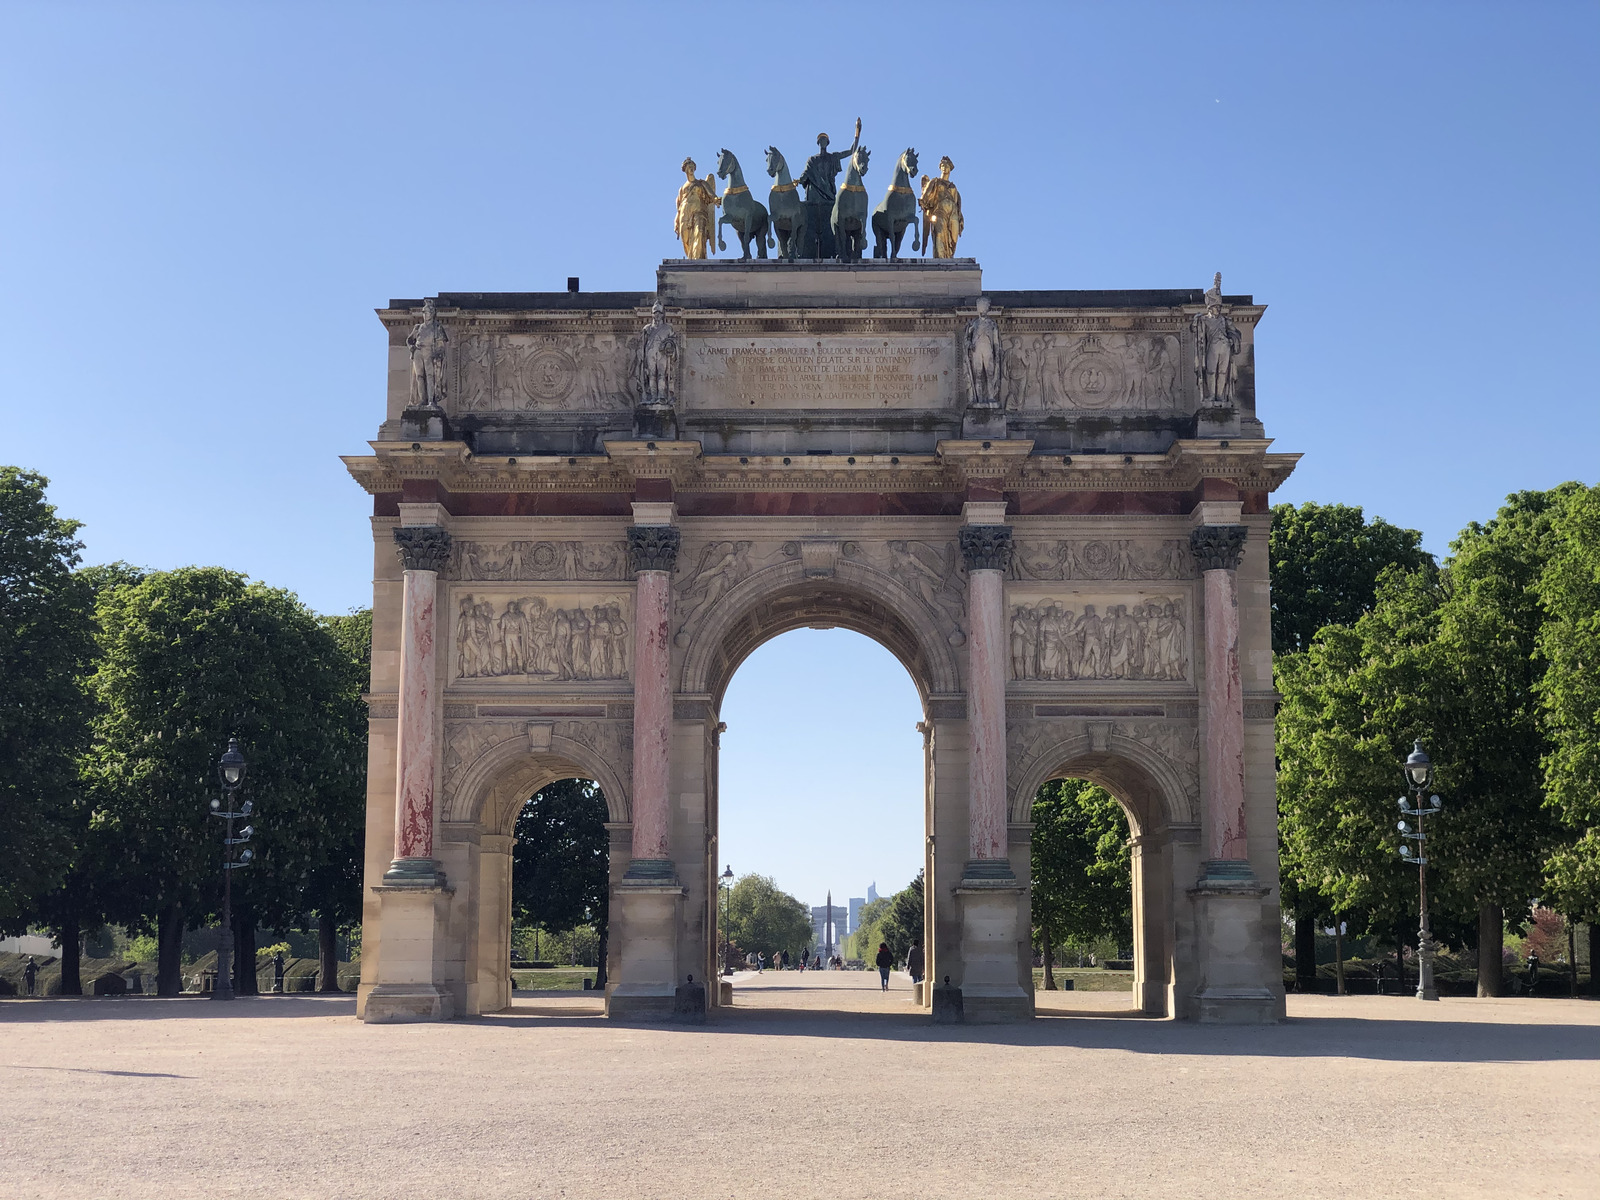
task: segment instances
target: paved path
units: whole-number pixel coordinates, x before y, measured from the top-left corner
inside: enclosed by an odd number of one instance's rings
[[[886,996],[863,973],[771,974],[738,982],[736,1007],[713,1026],[678,1028],[610,1025],[589,996],[519,995],[511,1013],[448,1025],[361,1026],[349,1000],[294,996],[235,1001],[129,999],[0,1001],[0,1196],[11,1197],[661,1197],[1103,1197],[1187,1195],[1226,1197],[1600,1196],[1600,1005],[1580,1001],[1290,997],[1291,1021],[1268,1029],[1222,1029],[1127,1017],[1065,1016],[1015,1027],[933,1028],[910,1007],[907,980]],[[1066,993],[1062,1003],[1116,1005],[1117,993]],[[821,1167],[813,1152],[824,1129],[840,1154]]]

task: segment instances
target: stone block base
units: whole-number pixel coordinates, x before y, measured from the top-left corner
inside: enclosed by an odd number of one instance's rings
[[[1260,992],[1236,995],[1231,995],[1219,989],[1197,993],[1194,998],[1194,1019],[1200,1023],[1260,1025],[1277,1023],[1280,1019],[1280,1004],[1274,996]]]
[[[673,1019],[676,996],[676,988],[663,991],[648,991],[619,984],[607,997],[605,1011],[607,1017],[618,1020],[667,1022]]]
[[[1034,1010],[1031,998],[1025,994],[1015,995],[975,995],[968,989],[963,988],[962,1001],[965,1024],[999,1024],[1023,1022],[1033,1019]]]
[[[733,986],[731,982],[726,980],[719,981],[719,1006],[732,1006],[733,1002]]]
[[[404,1023],[442,1021],[454,1017],[452,998],[448,992],[432,984],[378,984],[367,996],[363,1012],[363,1020],[367,1023]]]

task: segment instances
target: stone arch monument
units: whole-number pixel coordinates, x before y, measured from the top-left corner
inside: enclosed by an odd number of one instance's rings
[[[379,310],[390,339],[389,407],[370,454],[344,460],[373,500],[375,611],[361,1013],[367,1021],[443,1019],[509,1004],[510,836],[518,805],[544,783],[573,774],[598,780],[610,804],[612,906],[607,1012],[623,1018],[671,1017],[680,984],[715,976],[719,710],[732,671],[762,642],[798,626],[845,627],[877,639],[908,668],[925,708],[929,976],[960,988],[968,1021],[1032,1016],[1029,817],[1038,785],[1066,774],[1100,782],[1126,807],[1133,832],[1137,1002],[1148,1012],[1208,1021],[1270,1022],[1281,1015],[1267,543],[1269,498],[1298,456],[1272,452],[1255,408],[1253,298],[1211,290],[986,292],[973,259],[848,262],[667,260],[649,293],[444,294]]]

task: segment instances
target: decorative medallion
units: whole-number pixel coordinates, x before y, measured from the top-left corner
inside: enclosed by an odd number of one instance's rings
[[[577,372],[575,360],[562,350],[547,346],[535,350],[525,361],[522,367],[523,384],[530,396],[536,401],[552,403],[562,400],[571,392],[576,380]]]
[[[1098,336],[1090,335],[1084,338],[1062,372],[1063,390],[1069,402],[1079,407],[1099,408],[1111,405],[1123,396],[1126,386],[1125,367],[1119,356],[1106,352]]]

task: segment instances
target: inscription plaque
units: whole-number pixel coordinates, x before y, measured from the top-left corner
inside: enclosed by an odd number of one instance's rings
[[[954,401],[955,355],[953,338],[858,337],[854,338],[768,337],[691,339],[685,367],[684,400],[687,407],[701,409],[841,409],[942,408]]]

